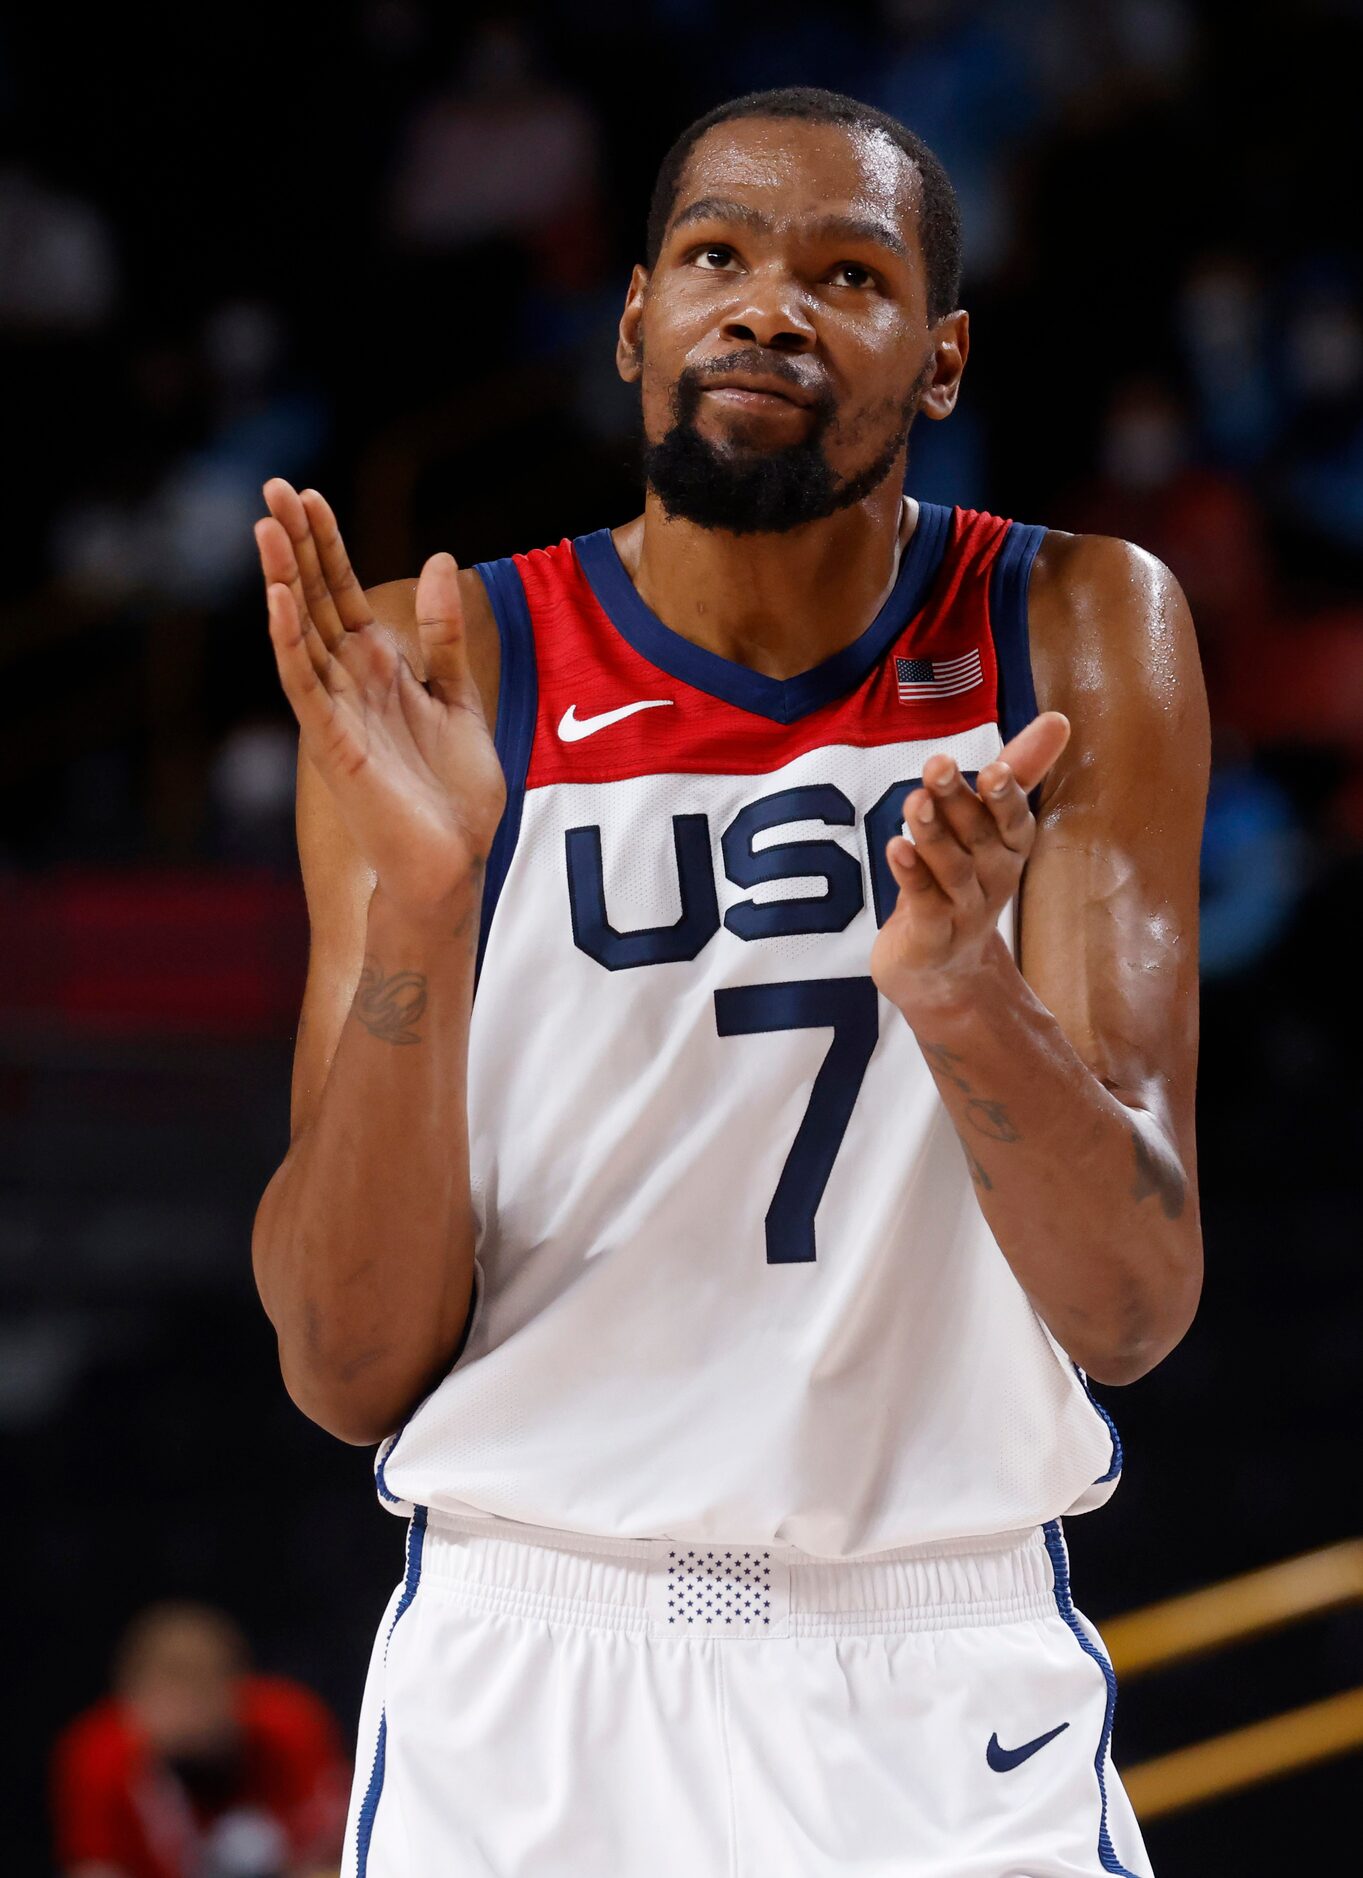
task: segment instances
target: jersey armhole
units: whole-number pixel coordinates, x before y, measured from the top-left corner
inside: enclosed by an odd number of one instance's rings
[[[519,836],[528,768],[533,744],[538,704],[538,692],[533,630],[525,589],[513,560],[507,559],[475,565],[487,590],[499,634],[501,663],[494,741],[506,780],[506,806],[489,854],[482,901],[476,972],[480,973],[491,924]]]
[[[1001,741],[1005,744],[1037,715],[1038,707],[1031,664],[1028,619],[1028,586],[1033,563],[1047,530],[1042,526],[1011,522],[990,574],[989,595],[990,624],[998,673],[997,706]],[[1033,790],[1031,800],[1035,812],[1040,790]]]

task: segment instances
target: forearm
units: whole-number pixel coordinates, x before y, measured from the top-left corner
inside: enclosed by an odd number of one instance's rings
[[[312,1119],[295,1140],[261,1201],[252,1241],[259,1294],[278,1335],[281,1364],[288,1390],[305,1413],[343,1439],[370,1443],[387,1433],[448,1363],[465,1321],[472,1286],[474,1231],[468,1172],[467,1056],[479,899],[476,881],[450,921],[438,927],[405,921],[376,891],[369,908],[364,970]]]
[[[1044,1321],[1069,1355],[1099,1381],[1125,1383],[1144,1373],[1176,1344],[1193,1316],[1200,1284],[1200,1242],[1195,1199],[1177,1148],[1155,1115],[1123,1101],[1094,1075],[1029,987],[1000,938],[963,994],[916,1006],[909,1020],[962,1142],[982,1211],[1004,1255]]]

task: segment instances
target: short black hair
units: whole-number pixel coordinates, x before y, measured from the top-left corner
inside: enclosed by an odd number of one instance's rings
[[[892,116],[840,93],[812,87],[791,87],[750,93],[721,104],[694,121],[680,134],[663,159],[653,189],[646,232],[646,265],[655,267],[676,201],[684,165],[697,142],[715,126],[738,120],[769,118],[836,124],[883,134],[893,141],[911,161],[920,176],[919,235],[926,271],[929,320],[937,321],[959,305],[962,265],[962,231],[957,197],[943,164],[923,140]]]

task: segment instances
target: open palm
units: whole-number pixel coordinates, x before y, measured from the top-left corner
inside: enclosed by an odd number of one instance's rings
[[[271,514],[255,527],[266,582],[270,629],[280,680],[300,726],[302,749],[327,784],[346,829],[392,903],[416,917],[437,917],[482,869],[506,801],[504,779],[468,663],[456,562],[447,552],[433,556],[423,565],[415,606],[426,678],[418,678],[394,634],[376,621],[347,557],[333,511],[315,490],[301,496],[280,478],[263,489]]]

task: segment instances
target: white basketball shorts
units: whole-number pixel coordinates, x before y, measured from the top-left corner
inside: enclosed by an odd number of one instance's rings
[[[610,1542],[499,1521],[493,1528],[418,1513],[409,1528],[407,1568],[380,1629],[365,1694],[343,1878],[844,1878],[1085,1878],[1150,1872],[1138,1827],[1110,1760],[1115,1683],[1097,1632],[1072,1604],[1061,1526],[850,1561],[823,1561],[786,1549],[654,1540]]]

